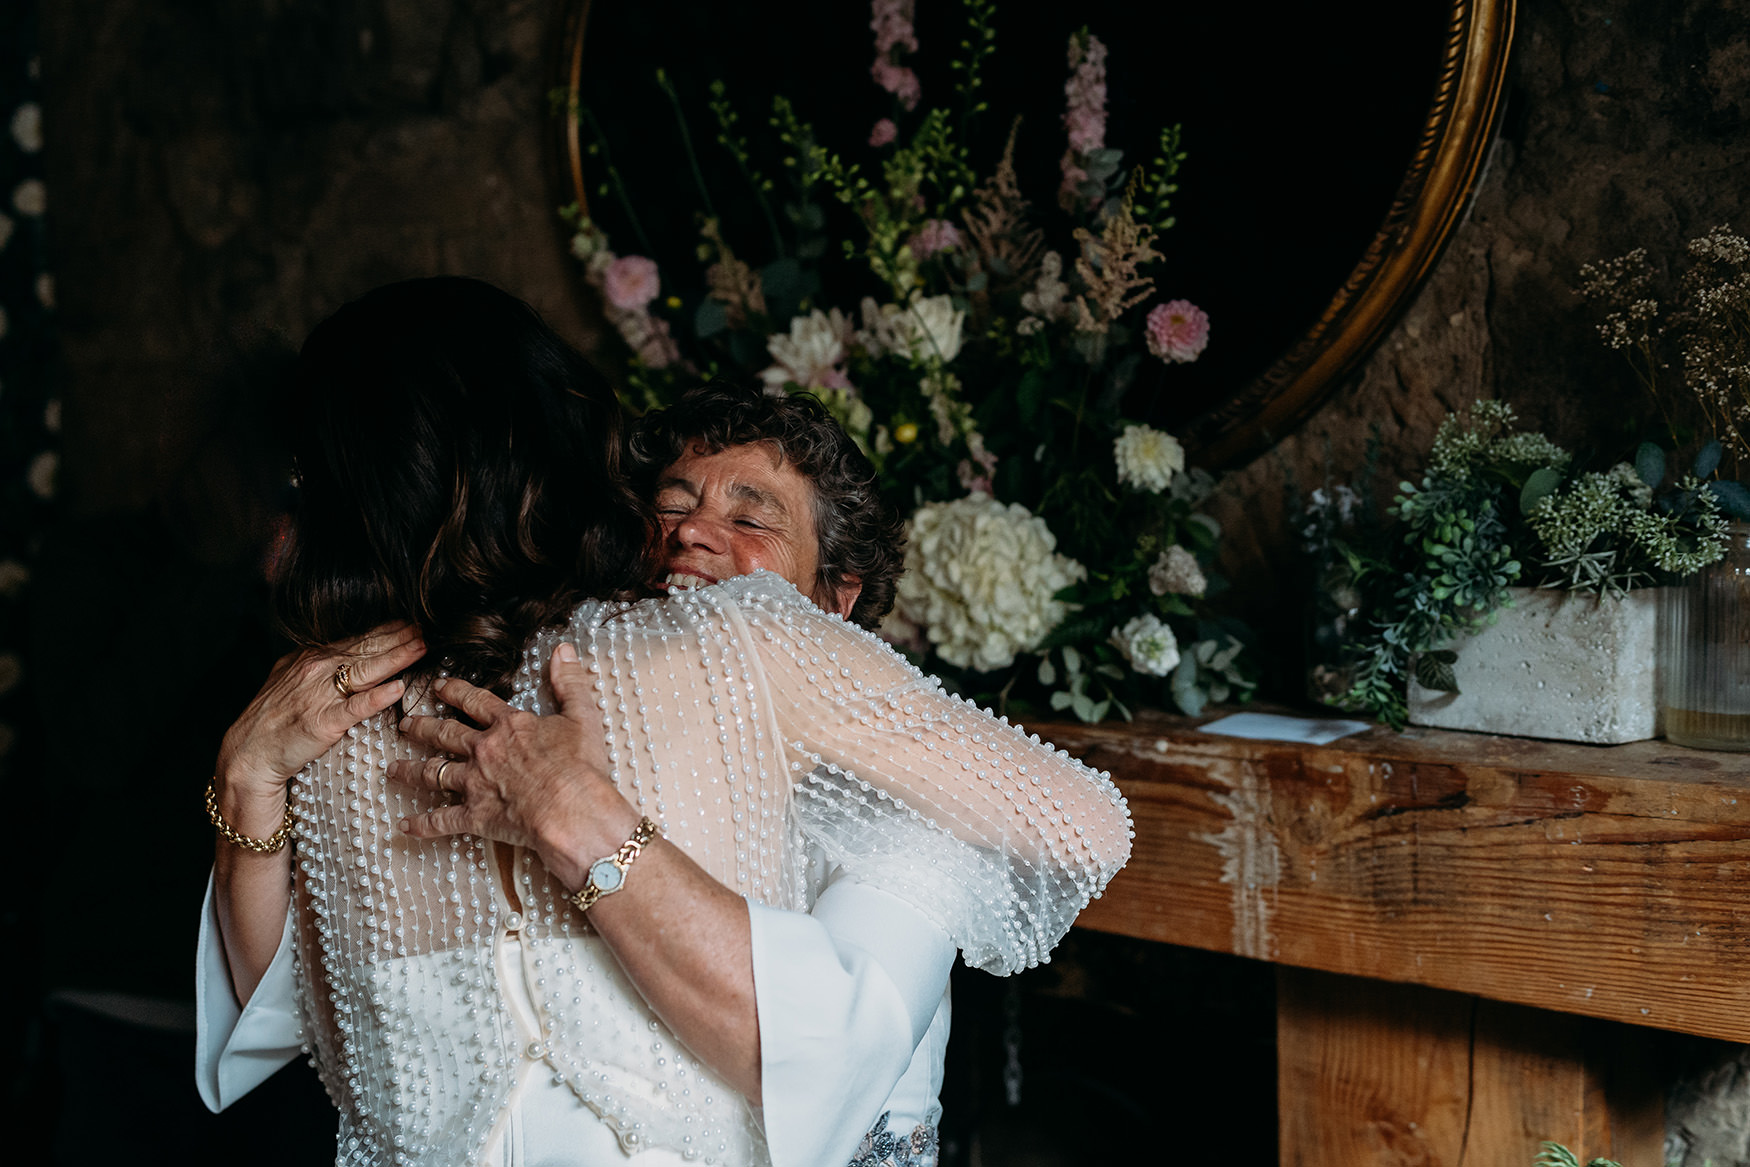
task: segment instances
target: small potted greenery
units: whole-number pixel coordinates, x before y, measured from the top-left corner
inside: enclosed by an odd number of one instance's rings
[[[1719,498],[1705,478],[1718,462],[1718,448],[1704,448],[1686,475],[1669,476],[1663,451],[1643,444],[1633,462],[1592,470],[1540,433],[1521,430],[1509,405],[1484,399],[1442,423],[1420,483],[1402,482],[1390,510],[1395,523],[1376,547],[1340,546],[1349,582],[1364,598],[1366,618],[1346,648],[1349,687],[1341,704],[1371,713],[1395,728],[1417,724],[1604,743],[1654,736],[1658,705],[1654,665],[1657,613],[1649,589],[1685,576],[1722,557],[1727,529]]]

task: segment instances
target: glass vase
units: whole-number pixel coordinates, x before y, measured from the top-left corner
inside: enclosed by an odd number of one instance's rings
[[[1660,648],[1665,736],[1672,743],[1709,750],[1750,751],[1750,523],[1733,522],[1726,557],[1676,586],[1666,589],[1661,608]]]

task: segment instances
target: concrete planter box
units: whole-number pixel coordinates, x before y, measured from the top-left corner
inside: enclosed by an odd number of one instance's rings
[[[1424,726],[1600,744],[1614,744],[1652,738],[1658,734],[1657,639],[1659,589],[1637,589],[1620,598],[1599,598],[1552,589],[1510,589],[1516,606],[1500,611],[1498,623],[1451,646],[1458,656],[1453,666],[1459,693],[1432,692],[1409,680],[1409,722]]]

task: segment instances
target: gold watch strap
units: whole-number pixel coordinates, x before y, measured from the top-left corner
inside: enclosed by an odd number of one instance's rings
[[[625,873],[641,852],[658,833],[658,826],[647,816],[643,816],[628,839],[614,854],[599,859],[591,865],[584,885],[579,891],[568,897],[569,903],[587,912],[600,898],[623,887]],[[597,883],[596,871],[602,864],[609,864],[619,873],[620,879],[611,886],[604,887]]]

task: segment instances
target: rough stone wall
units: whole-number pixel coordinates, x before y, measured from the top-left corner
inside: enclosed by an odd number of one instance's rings
[[[1298,432],[1224,482],[1214,508],[1226,531],[1226,564],[1240,594],[1271,637],[1294,637],[1297,613],[1267,598],[1298,566],[1282,512],[1285,475],[1305,491],[1327,480],[1349,482],[1360,468],[1370,429],[1377,426],[1385,442],[1380,484],[1386,490],[1417,468],[1446,412],[1486,394],[1510,401],[1526,421],[1573,449],[1606,449],[1630,440],[1635,424],[1652,416],[1650,403],[1617,354],[1603,350],[1573,289],[1581,265],[1644,245],[1658,265],[1680,259],[1683,243],[1720,223],[1750,230],[1741,195],[1750,171],[1750,53],[1743,35],[1749,6],[1739,0],[1684,0],[1654,6],[1625,0],[1521,0],[1508,103],[1500,135],[1466,221],[1404,318],[1372,358]]]
[[[42,6],[51,225],[67,372],[63,498],[75,514],[139,510],[159,495],[192,452],[214,407],[215,376],[242,349],[277,338],[294,344],[326,313],[376,284],[411,275],[466,274],[491,279],[533,302],[577,342],[588,340],[572,264],[564,254],[548,169],[546,95],[558,4],[549,0],[57,0]]]

